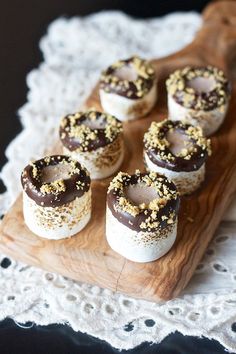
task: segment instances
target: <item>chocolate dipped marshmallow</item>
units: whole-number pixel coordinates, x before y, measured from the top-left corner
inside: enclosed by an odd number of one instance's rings
[[[173,244],[176,238],[179,203],[178,193],[174,184],[165,177],[154,172],[148,173],[141,173],[137,171],[132,175],[121,172],[112,180],[109,187],[107,197],[106,228],[106,237],[109,244],[112,249],[126,258],[132,261],[139,262],[148,262],[153,261],[159,258],[169,251]]]
[[[180,194],[182,195],[191,193],[199,187],[205,176],[205,163],[208,157],[211,153],[210,144],[210,140],[205,138],[201,128],[192,126],[179,121],[165,120],[159,123],[153,121],[150,127],[144,136],[144,160],[147,170],[156,172],[164,175],[175,183]]]
[[[103,113],[93,110],[89,110],[87,111],[68,115],[62,119],[60,126],[60,138],[63,145],[63,150],[64,154],[69,155],[73,158],[79,161],[82,165],[86,167],[90,174],[91,179],[100,179],[105,178],[115,173],[122,163],[124,156],[124,147],[122,123],[121,123],[113,116],[109,114]]]
[[[196,126],[200,126],[203,130],[204,135],[208,136],[214,133],[218,130],[224,119],[228,108],[229,99],[230,95],[228,82],[222,70],[211,66],[195,68],[187,67],[181,70],[177,70],[173,73],[170,76],[166,83],[168,94],[168,101],[169,119],[174,120],[181,120],[186,123]]]
[[[61,155],[54,155],[45,157],[26,166],[22,173],[21,180],[23,188],[23,210],[25,222],[28,227],[32,232],[41,237],[57,240],[69,237],[81,231],[86,225],[90,219],[91,213],[91,198],[90,179],[88,171],[82,167],[80,163],[71,159],[70,157]]]
[[[107,112],[115,116],[122,121],[134,120],[147,114],[153,107],[157,98],[157,82],[154,70],[150,63],[138,57],[132,57],[126,60],[120,60],[109,67],[102,73],[100,81],[100,94],[101,104],[105,112]]]

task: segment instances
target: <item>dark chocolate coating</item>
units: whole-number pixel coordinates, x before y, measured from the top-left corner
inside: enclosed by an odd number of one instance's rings
[[[107,205],[111,212],[113,216],[123,224],[129,228],[135,231],[140,232],[154,232],[160,229],[166,228],[170,224],[167,224],[167,220],[162,220],[162,216],[166,216],[168,217],[170,213],[174,213],[174,220],[176,219],[179,209],[180,199],[177,193],[177,197],[175,200],[174,198],[167,201],[166,205],[157,212],[157,217],[156,221],[160,223],[157,227],[146,230],[140,227],[141,223],[148,219],[152,213],[152,210],[148,209],[143,209],[138,215],[134,216],[129,213],[125,211],[120,207],[118,202],[120,197],[124,196],[123,191],[113,189],[108,192],[107,197]],[[142,176],[148,175],[148,173],[143,173],[139,175],[135,174],[130,176],[124,182],[124,186],[134,185],[138,183],[138,179]],[[159,175],[163,180],[163,185],[168,186],[171,190],[176,191],[176,186],[164,176]]]
[[[208,156],[208,152],[197,145],[195,145],[196,151],[191,154],[191,158],[188,160],[183,157],[175,156],[167,146],[164,151],[157,148],[151,148],[145,147],[145,151],[151,161],[156,165],[163,168],[178,172],[189,172],[198,170],[202,166],[206,160]],[[168,125],[170,125],[178,130],[184,133],[192,125],[186,124],[181,123],[183,122],[177,121],[168,121]],[[161,158],[160,153],[163,152],[167,155],[170,153],[174,158],[174,160],[168,161]],[[162,127],[161,131],[165,137],[169,129],[166,125]],[[195,139],[189,139],[194,145]],[[178,127],[180,122],[182,127]]]
[[[45,167],[49,166],[53,166],[57,165],[63,160],[68,162],[73,161],[69,156],[59,155],[54,155],[49,157],[51,162],[47,163],[46,164],[45,159],[41,159],[34,162],[34,166],[35,165],[39,172],[39,176],[36,178],[33,177],[33,165],[27,165],[23,171],[21,177],[21,182],[25,192],[33,201],[40,206],[45,207],[56,207],[61,206],[72,201],[77,197],[81,197],[84,193],[88,191],[90,187],[90,178],[85,169],[76,160],[76,167],[80,171],[71,175],[70,178],[63,180],[65,184],[65,191],[58,192],[57,194],[54,193],[44,194],[39,190],[43,184],[40,177],[40,173]],[[76,184],[77,182],[81,182],[85,184],[79,189],[77,189]]]
[[[105,79],[101,78],[100,83],[100,89],[102,89],[110,93],[112,93],[125,97],[129,99],[138,99],[142,98],[138,95],[139,90],[138,89],[133,81],[128,81],[128,85],[127,86],[123,85],[123,80],[119,79],[115,85],[110,85],[112,84],[112,80],[108,81],[107,83]],[[142,80],[141,89],[145,94],[141,97],[148,93],[155,83],[155,73],[154,73],[147,78],[145,78],[139,75],[137,76],[137,80]],[[112,65],[111,64],[103,73],[104,78],[109,77],[109,76],[114,74],[117,68]],[[125,60],[121,60],[121,61],[124,65],[125,66],[129,66],[132,64],[133,58],[130,58]],[[129,92],[130,94],[127,93]]]
[[[220,97],[217,91],[218,90],[213,90],[209,92],[196,92],[195,90],[194,96],[195,96],[194,100],[192,100],[188,108],[194,110],[198,110],[197,105],[199,99],[200,97],[201,101],[205,101],[204,110],[205,111],[211,111],[217,108],[218,106],[218,101]],[[184,102],[184,92],[182,91],[177,91],[173,96],[174,100],[179,104],[185,107]],[[228,91],[229,93],[229,88],[228,90],[229,85],[225,84],[225,85],[224,89]]]
[[[103,129],[91,129],[91,131],[97,130],[96,137],[96,139],[92,140],[88,139],[88,145],[86,145],[86,150],[82,143],[79,140],[69,136],[69,131],[66,130],[66,128],[70,127],[70,120],[69,115],[64,118],[67,122],[65,126],[64,127],[60,126],[59,135],[60,135],[60,139],[63,145],[70,151],[74,151],[78,149],[79,148],[83,151],[93,151],[98,149],[98,148],[106,146],[112,143],[116,139],[119,134],[119,132],[118,131],[117,135],[112,141],[107,138],[105,132],[105,128]],[[82,124],[85,120],[89,118],[85,112],[81,117],[76,119],[76,122],[78,126]],[[105,115],[103,113],[95,111],[92,113],[96,114],[96,119],[100,118],[101,115]],[[121,123],[113,116],[113,117],[117,122],[119,124]],[[104,116],[103,122],[104,120],[104,124],[106,124],[106,119]]]
[[[173,96],[172,96],[175,101],[179,104],[189,109],[198,110],[211,111],[215,109],[219,106],[218,103],[221,96],[219,92],[220,90],[216,88],[208,92],[199,92],[195,90],[194,91],[194,99],[188,101],[188,105],[186,106],[184,98],[185,94],[186,96],[186,92],[185,90],[188,86],[188,79],[186,75],[182,75],[182,77],[184,81],[184,89],[182,90],[177,90]],[[216,82],[220,84],[221,86],[221,90],[225,91],[227,95],[229,95],[231,90],[229,82],[225,79],[225,81],[223,84],[222,80],[220,83],[216,78]],[[193,69],[194,70],[200,70],[202,73],[203,78],[203,74],[205,70],[209,71],[209,73],[213,75],[213,68],[209,67],[198,67]],[[200,99],[203,105],[203,108],[198,107],[198,103]],[[201,78],[201,75],[197,76]]]

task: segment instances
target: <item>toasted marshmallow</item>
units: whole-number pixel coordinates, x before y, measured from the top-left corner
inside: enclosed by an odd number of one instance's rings
[[[74,114],[68,115],[62,119],[60,126],[60,138],[63,145],[63,153],[70,156],[74,159],[79,161],[82,165],[86,167],[90,174],[91,179],[100,179],[105,178],[115,173],[119,168],[123,161],[124,155],[124,145],[122,124],[113,116],[93,110],[89,110],[85,112],[79,112]]]
[[[228,109],[230,95],[229,84],[222,70],[210,66],[203,68],[195,68],[187,67],[181,70],[178,70],[171,74],[167,82],[169,119],[174,120],[180,120],[186,123],[196,126],[200,126],[203,130],[204,135],[208,136],[214,134],[219,128],[223,122]]]
[[[133,175],[129,175],[121,172],[114,178],[109,187],[107,198],[106,227],[106,237],[109,244],[112,249],[126,258],[135,262],[148,262],[153,261],[159,258],[169,251],[173,244],[176,238],[179,202],[179,198],[175,185],[164,177],[152,172],[142,174],[138,171]]]
[[[91,199],[90,178],[87,170],[82,167],[78,162],[71,159],[70,157],[61,155],[52,155],[36,161],[26,166],[22,173],[21,179],[23,188],[23,211],[25,223],[32,232],[41,237],[56,240],[66,238],[74,235],[83,229],[89,221],[91,216]]]
[[[210,144],[210,140],[205,138],[201,128],[192,126],[179,121],[165,120],[159,123],[153,122],[144,136],[144,160],[147,170],[156,172],[164,175],[175,183],[180,194],[182,195],[191,193],[197,189],[203,181],[205,176],[205,163],[208,157],[211,153]]]
[[[101,104],[105,112],[115,115],[119,120],[124,121],[133,120],[144,116],[149,113],[155,104],[157,97],[157,79],[153,68],[148,62],[137,57],[133,57],[126,60],[121,60],[108,67],[102,74],[100,82],[100,90],[99,88]]]

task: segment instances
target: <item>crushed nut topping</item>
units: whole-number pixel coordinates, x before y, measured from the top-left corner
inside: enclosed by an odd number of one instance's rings
[[[25,193],[38,205],[46,207],[56,207],[61,206],[78,197],[80,197],[89,190],[91,180],[88,171],[77,161],[66,155],[54,155],[50,156],[47,156],[31,163],[25,167],[21,175],[21,182]]]
[[[60,194],[58,193],[63,192],[67,189],[66,188],[65,184],[63,180],[56,180],[54,181],[49,183],[45,183],[40,187],[40,191],[44,194]]]
[[[229,91],[228,82],[225,76],[223,71],[215,67],[209,66],[202,68],[192,68],[188,66],[181,70],[177,70],[169,76],[166,82],[166,85],[168,93],[175,98],[177,102],[181,104],[187,108],[206,111],[211,110],[217,107],[223,109],[228,99]],[[206,78],[214,78],[215,84],[209,92],[199,92],[188,86],[188,82],[191,80],[199,77]]]
[[[108,144],[114,141],[119,134],[123,132],[122,124],[113,116],[109,114],[105,113],[101,113],[92,109],[85,112],[78,112],[67,116],[62,118],[60,125],[60,136],[64,145],[65,143],[65,139],[69,138],[69,140],[74,142],[77,141],[76,150],[83,151],[87,151],[90,144],[104,138],[104,144]],[[88,122],[95,123],[93,122],[100,121],[102,127],[96,128],[92,128]],[[67,146],[68,148],[71,146]]]
[[[155,76],[155,72],[151,64],[147,61],[140,58],[136,56],[134,56],[129,59],[125,60],[120,60],[110,66],[107,70],[103,71],[100,81],[100,88],[105,90],[107,92],[115,92],[129,98],[141,98],[147,94],[152,86]],[[126,67],[134,68],[133,69],[137,75],[137,78],[134,80],[128,80],[119,78],[116,74],[116,70],[126,66]]]
[[[209,156],[211,155],[211,145],[210,140],[204,137],[202,129],[199,127],[191,126],[180,121],[176,121],[174,122],[166,119],[160,122],[152,122],[150,127],[144,136],[144,145],[146,150],[155,150],[160,159],[169,162],[174,161],[176,157],[180,157],[186,160],[190,160],[197,151],[199,147],[202,151],[206,151]],[[180,130],[185,134],[188,139],[185,143],[185,147],[181,149],[179,153],[173,154],[170,149],[170,144],[167,138],[167,133],[172,131],[175,129]]]
[[[116,208],[126,212],[132,216],[135,217],[141,214],[146,215],[145,219],[140,223],[140,228],[145,230],[157,228],[162,220],[169,224],[173,223],[177,216],[171,211],[163,218],[159,222],[158,218],[158,214],[167,204],[170,200],[177,200],[178,196],[178,193],[171,182],[166,178],[154,172],[143,174],[138,170],[137,170],[134,175],[129,175],[128,173],[120,172],[117,175],[111,182],[108,189],[108,193],[111,193],[117,196],[117,204]],[[152,200],[148,203],[142,203],[136,206],[133,201],[126,196],[125,189],[128,186],[136,185],[137,184],[145,188],[151,187],[155,190],[157,197]]]

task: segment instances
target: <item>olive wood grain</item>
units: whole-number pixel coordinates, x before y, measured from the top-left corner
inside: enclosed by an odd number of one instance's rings
[[[93,208],[92,219],[85,229],[76,236],[66,240],[56,241],[44,240],[31,233],[24,223],[22,212],[22,195],[18,198],[1,223],[0,235],[0,251],[24,262],[79,280],[124,293],[136,297],[154,301],[160,299],[170,299],[178,295],[188,282],[214,233],[226,208],[230,202],[235,191],[236,171],[236,86],[232,85],[233,89],[230,107],[226,120],[219,132],[212,138],[213,154],[207,164],[206,180],[200,189],[190,196],[182,198],[177,239],[172,249],[167,254],[157,261],[144,264],[140,264],[128,261],[111,250],[108,245],[105,238],[105,206],[106,190],[110,179],[92,182]],[[126,157],[121,169],[131,173],[137,168],[144,169],[142,158],[142,140],[144,132],[153,120],[160,120],[166,117],[166,92],[164,86],[164,81],[168,74],[176,68],[191,65],[213,64],[224,69],[233,81],[235,74],[234,62],[236,50],[236,3],[232,1],[221,1],[208,5],[203,14],[203,26],[192,43],[181,51],[168,57],[153,61],[159,79],[159,98],[156,106],[148,116],[139,120],[124,124],[126,147]],[[101,109],[98,94],[98,90],[96,86],[87,102],[87,106],[92,106]],[[60,151],[59,144],[56,151]]]

